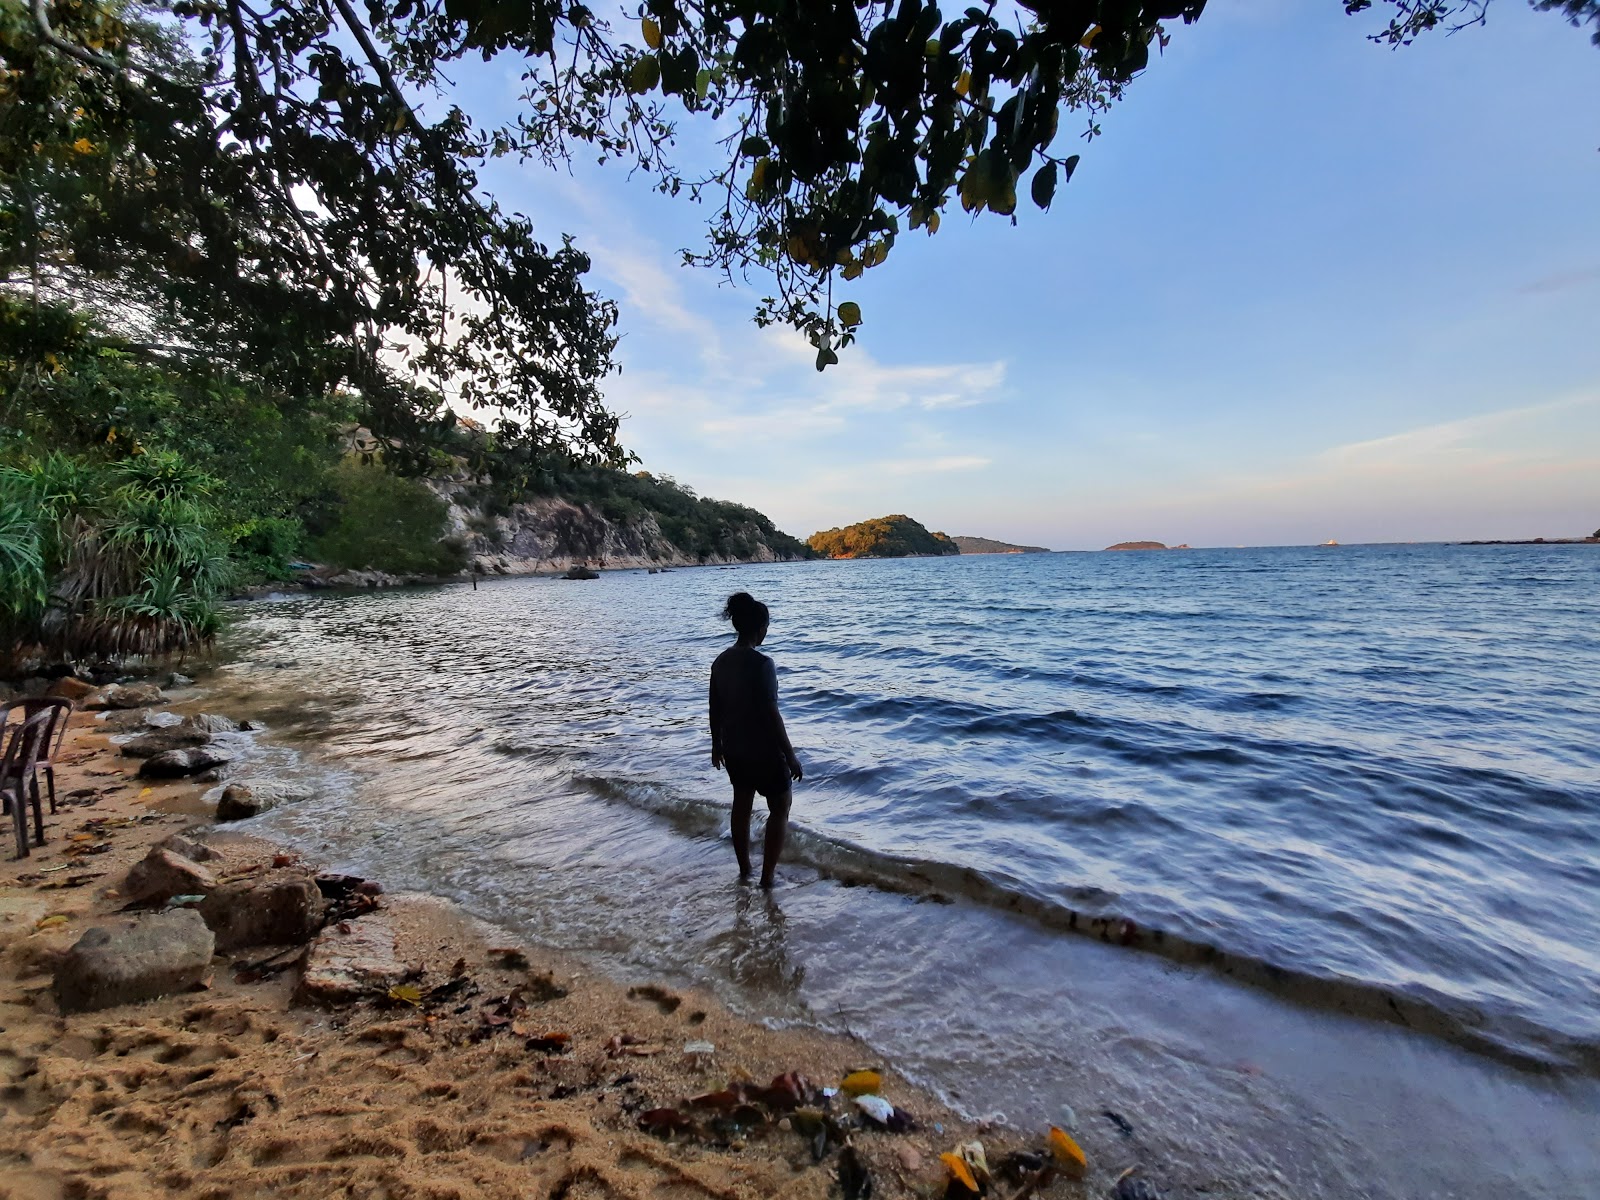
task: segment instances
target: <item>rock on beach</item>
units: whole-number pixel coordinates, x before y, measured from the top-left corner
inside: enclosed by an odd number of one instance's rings
[[[131,709],[155,706],[165,703],[166,697],[157,685],[150,683],[136,683],[132,684],[112,684],[101,690],[100,701],[106,708],[117,709]]]
[[[397,958],[395,934],[388,920],[378,913],[328,926],[311,946],[297,993],[297,1000],[318,1004],[341,1004],[385,990],[405,980],[406,968]]]
[[[232,756],[204,746],[191,749],[170,749],[154,755],[143,762],[138,772],[139,777],[165,779],[189,777],[229,763]]]
[[[253,946],[302,944],[312,938],[321,926],[326,904],[313,876],[299,871],[277,871],[222,884],[210,892],[197,911],[214,934],[219,952]]]
[[[171,849],[156,846],[141,860],[130,869],[119,891],[125,899],[135,902],[163,903],[178,895],[205,895],[218,886],[215,877],[207,868]]]
[[[208,732],[180,726],[154,729],[150,732],[136,736],[119,746],[122,756],[148,759],[173,750],[193,749],[208,744],[211,736]]]
[[[170,913],[152,914],[115,927],[97,926],[91,928],[65,953],[54,975],[53,992],[62,1013],[93,1011],[115,1005],[145,1001],[197,986],[207,976],[216,941],[197,911],[179,910]]]
[[[236,821],[256,816],[285,803],[308,799],[313,793],[309,787],[275,781],[249,780],[229,784],[219,797],[216,817],[219,822]]]

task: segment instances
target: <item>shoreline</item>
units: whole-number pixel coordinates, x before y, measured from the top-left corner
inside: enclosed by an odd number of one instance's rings
[[[709,1096],[797,1071],[817,1086],[836,1086],[851,1070],[883,1066],[855,1039],[801,1029],[772,1029],[736,1015],[702,989],[608,980],[572,956],[518,943],[505,955],[504,935],[444,899],[411,892],[381,898],[408,976],[423,995],[456,987],[467,1003],[416,1004],[378,994],[332,1009],[297,1003],[293,968],[245,983],[273,948],[253,947],[215,958],[209,987],[156,1000],[61,1016],[50,993],[50,972],[87,928],[125,921],[115,886],[153,844],[185,830],[220,853],[213,872],[224,881],[273,867],[314,869],[313,859],[202,817],[201,787],[192,782],[145,783],[108,738],[108,723],[77,713],[57,775],[62,809],[48,820],[46,846],[0,867],[0,1025],[6,1033],[0,1143],[7,1197],[106,1196],[360,1195],[489,1197],[570,1194],[823,1197],[837,1185],[839,1149],[817,1159],[789,1115],[745,1113],[746,1126],[726,1124]],[[942,1191],[947,1172],[938,1155],[981,1136],[992,1165],[1023,1142],[1014,1133],[975,1126],[886,1069],[883,1096],[917,1123],[908,1133],[867,1128],[837,1096],[830,1107],[878,1196],[923,1196]],[[520,983],[536,999],[503,1030],[481,1014]],[[640,1127],[639,1116],[662,1108],[678,1110],[699,1130],[656,1136]],[[1116,1178],[1103,1163],[1088,1175],[1097,1195]],[[1091,1194],[1085,1186],[1060,1181],[1050,1195]],[[199,711],[186,696],[168,705],[176,712]],[[683,1050],[709,1041],[711,1053]]]

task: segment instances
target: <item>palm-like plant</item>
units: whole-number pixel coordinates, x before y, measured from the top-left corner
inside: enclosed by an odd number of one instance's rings
[[[175,454],[155,451],[105,466],[54,454],[0,474],[0,567],[6,570],[0,589],[4,634],[14,654],[24,645],[61,656],[154,657],[186,653],[209,644],[221,625],[214,599],[228,579],[230,565],[203,500],[215,483]]]

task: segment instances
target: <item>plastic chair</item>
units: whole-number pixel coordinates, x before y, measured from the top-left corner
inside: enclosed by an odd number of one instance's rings
[[[53,708],[44,708],[27,717],[12,729],[0,762],[0,811],[9,811],[13,819],[18,859],[30,854],[27,829],[27,809],[30,795],[33,809],[36,843],[44,844],[44,830],[37,764],[47,745],[47,736],[56,712]]]
[[[0,715],[0,740],[10,723],[12,709],[19,709],[24,720],[41,711],[49,711],[52,719],[44,736],[45,742],[35,766],[35,770],[43,770],[46,779],[50,812],[54,815],[58,810],[54,773],[54,767],[58,761],[71,715],[75,708],[73,701],[55,696],[20,700],[7,705]]]

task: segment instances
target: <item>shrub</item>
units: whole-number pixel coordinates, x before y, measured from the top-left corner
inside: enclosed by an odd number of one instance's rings
[[[380,465],[365,465],[349,457],[328,473],[335,496],[334,522],[312,545],[312,554],[321,561],[344,568],[382,570],[390,573],[435,575],[457,573],[465,567],[467,553],[459,539],[444,540],[448,505],[421,483],[392,474]]]

